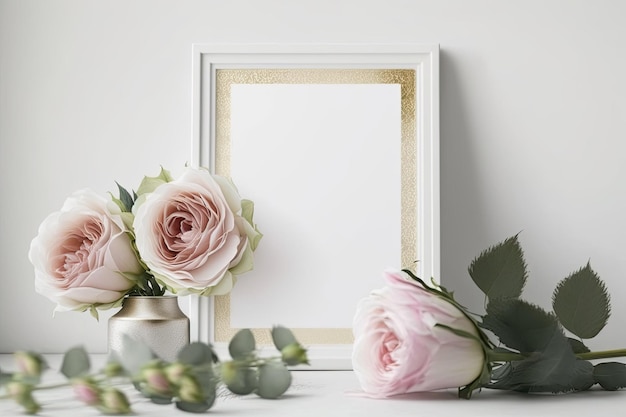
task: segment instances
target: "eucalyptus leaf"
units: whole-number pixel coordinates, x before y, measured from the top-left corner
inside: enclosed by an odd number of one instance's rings
[[[279,351],[280,351],[287,346],[298,342],[293,334],[290,329],[280,326],[274,326],[271,333],[274,344]]]
[[[217,362],[218,358],[211,346],[200,342],[192,342],[181,349],[177,356],[179,361],[185,364],[197,366],[205,365]]]
[[[495,245],[484,251],[470,263],[469,272],[472,279],[475,283],[486,295],[489,299],[506,297],[515,298],[520,296],[524,287],[527,277],[526,265],[521,247],[516,235],[496,245]]]
[[[88,373],[90,369],[90,359],[83,346],[72,348],[65,353],[63,359],[60,371],[66,378],[71,379]]]
[[[617,362],[606,362],[595,365],[593,372],[593,376],[595,381],[606,390],[613,391],[622,388],[626,388],[626,364]]]
[[[256,348],[255,340],[251,330],[247,329],[240,329],[233,337],[230,342],[228,348],[230,354],[233,359],[243,359],[250,356]]]
[[[487,314],[483,318],[481,326],[491,331],[507,346],[517,350],[522,353],[531,353],[545,350],[555,337],[561,338],[568,343],[559,326],[555,316],[538,307],[523,300],[506,298],[491,300],[487,307]],[[566,348],[571,354],[571,349]]]
[[[247,395],[253,392],[257,388],[258,384],[258,373],[255,369],[249,368],[238,368],[236,372],[234,379],[226,385],[229,390],[235,394],[240,395]]]
[[[117,357],[117,358],[124,369],[131,375],[137,375],[142,366],[156,358],[156,356],[148,346],[147,344],[133,338],[127,334],[122,334],[122,346]]]
[[[204,399],[215,399],[217,384],[217,380],[213,372],[211,367],[200,370],[196,370],[192,373],[199,386],[202,391],[202,395]]]
[[[552,297],[552,303],[554,311],[562,325],[568,330],[580,338],[588,339],[597,335],[606,324],[610,315],[610,297],[604,284],[588,263],[587,265],[563,280],[557,285]]]
[[[275,399],[284,394],[291,384],[292,378],[291,374],[284,364],[275,362],[270,362],[263,365],[259,368],[259,372],[258,387],[256,391],[256,394],[265,399]]]
[[[152,403],[162,405],[172,404],[172,397],[168,396],[164,396],[153,394],[149,394],[148,397]]]
[[[212,402],[208,400],[203,402],[194,402],[176,401],[176,407],[181,410],[186,412],[197,413],[203,413],[210,409],[213,406],[214,398]]]

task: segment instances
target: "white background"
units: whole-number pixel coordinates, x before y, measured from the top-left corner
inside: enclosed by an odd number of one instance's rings
[[[626,58],[624,51],[626,3],[618,0],[412,1],[317,0],[313,1],[244,0],[218,1],[110,0],[0,0],[0,353],[23,348],[57,352],[80,343],[97,353],[106,350],[106,313],[97,324],[88,314],[64,313],[52,317],[53,303],[34,292],[32,268],[26,254],[40,222],[75,189],[89,186],[102,193],[115,189],[114,181],[135,188],[143,175],[157,175],[160,164],[177,173],[191,157],[191,43],[230,42],[405,42],[441,45],[441,279],[467,306],[479,311],[484,303],[465,272],[472,258],[486,247],[519,232],[531,275],[523,296],[547,308],[556,282],[589,261],[613,294],[613,315],[605,331],[589,344],[596,349],[626,346],[622,329],[626,311],[626,221],[626,141]]]

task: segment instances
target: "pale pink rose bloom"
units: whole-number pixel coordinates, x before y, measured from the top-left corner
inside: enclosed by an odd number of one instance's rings
[[[473,323],[454,305],[438,296],[427,291],[404,272],[388,270],[383,275],[388,286],[371,292],[370,296],[360,301],[354,320],[354,333],[355,339],[352,358],[354,371],[364,392],[371,397],[382,398],[405,393],[431,391],[440,389],[462,387],[474,381],[481,373],[484,361],[483,349],[478,341],[456,335],[444,328],[435,327],[437,323],[478,335]]]
[[[228,293],[234,283],[230,269],[238,265],[244,255],[250,253],[247,229],[252,228],[241,216],[241,198],[232,183],[203,169],[188,168],[177,180],[160,185],[136,207],[134,225],[137,248],[144,261],[154,275],[170,290],[179,294],[195,293],[208,294]]]
[[[123,298],[127,291],[134,286],[134,282],[123,274],[140,274],[143,270],[132,248],[117,206],[111,201],[86,188],[76,192],[67,198],[61,210],[50,214],[41,224],[37,236],[32,240],[28,257],[35,268],[35,287],[36,291],[58,303],[56,310],[84,310],[89,307],[114,303]]]

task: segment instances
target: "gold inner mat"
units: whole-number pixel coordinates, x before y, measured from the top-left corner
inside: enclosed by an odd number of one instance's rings
[[[417,256],[417,192],[416,175],[417,171],[416,110],[416,71],[411,69],[343,69],[321,68],[269,68],[265,69],[216,69],[215,148],[215,174],[230,177],[231,146],[231,85],[236,84],[399,84],[401,89],[401,267],[413,269]],[[298,340],[304,345],[321,344],[353,344],[352,328],[296,328],[291,329]],[[231,328],[230,295],[214,296],[214,341],[219,342],[228,342],[239,329]],[[259,345],[272,345],[270,329],[251,329]]]

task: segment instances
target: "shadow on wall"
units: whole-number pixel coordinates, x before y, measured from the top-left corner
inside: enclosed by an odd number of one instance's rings
[[[481,242],[487,239],[489,226],[486,212],[484,194],[481,188],[476,143],[481,139],[476,137],[468,118],[468,111],[471,100],[464,95],[463,83],[460,77],[462,67],[453,55],[442,49],[440,56],[440,195],[441,211],[440,215],[441,245],[441,280],[442,284],[459,295],[458,299],[473,311],[483,309],[483,296],[477,289],[469,277],[467,270],[470,262],[479,253],[474,253],[477,241]]]

